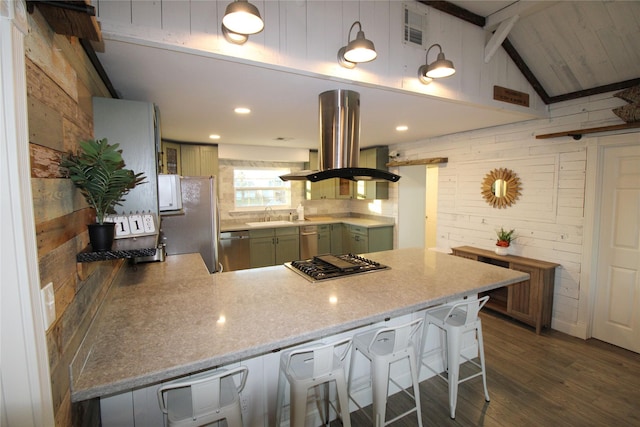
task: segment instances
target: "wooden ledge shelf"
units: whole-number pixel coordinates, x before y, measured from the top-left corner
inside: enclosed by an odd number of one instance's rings
[[[640,122],[636,122],[632,123],[626,123],[622,124],[605,126],[590,128],[573,130],[553,133],[547,134],[536,135],[536,139],[547,139],[568,136],[572,137],[575,140],[580,140],[584,134],[598,133],[619,130],[640,128]]]
[[[155,256],[158,243],[158,234],[155,235],[115,240],[111,250],[95,252],[89,246],[75,256],[78,263],[100,261],[127,258],[131,258]]]
[[[402,161],[393,161],[386,163],[386,167],[406,166],[419,165],[440,164],[449,162],[447,157],[439,157],[437,158],[432,158],[412,160]]]

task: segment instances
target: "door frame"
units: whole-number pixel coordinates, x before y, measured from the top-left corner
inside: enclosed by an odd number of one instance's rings
[[[580,283],[586,286],[580,286],[578,310],[578,317],[576,335],[586,339],[592,337],[594,314],[596,301],[597,281],[597,262],[600,250],[599,245],[599,228],[595,225],[600,223],[601,213],[601,207],[599,202],[603,189],[602,181],[604,170],[604,153],[605,149],[637,145],[640,141],[640,133],[635,132],[595,138],[587,144],[587,157],[585,191],[584,218],[584,232],[583,251],[581,263],[583,267],[589,264],[589,268],[581,268]]]

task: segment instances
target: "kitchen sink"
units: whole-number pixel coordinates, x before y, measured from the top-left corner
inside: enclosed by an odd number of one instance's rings
[[[248,222],[245,224],[251,227],[268,227],[272,226],[289,225],[294,225],[294,223],[290,221],[282,220],[277,220],[273,221],[268,221],[252,222]]]

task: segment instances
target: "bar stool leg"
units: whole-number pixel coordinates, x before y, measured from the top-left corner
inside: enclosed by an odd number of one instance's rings
[[[419,396],[420,392],[419,387],[418,371],[419,372],[415,355],[410,352],[409,355],[410,371],[412,376],[413,388],[414,397]],[[422,427],[422,422],[421,407],[418,403],[416,406],[416,413],[419,427]]]
[[[373,412],[376,418],[376,426],[383,426],[385,421],[387,394],[389,378],[389,365],[385,362],[380,362],[374,359],[371,367],[373,379],[372,384]]]
[[[280,371],[278,378],[277,392],[276,403],[276,415],[275,426],[280,427],[281,423],[282,415],[282,409],[284,402],[284,397],[286,385],[286,379],[283,373]]]
[[[478,318],[478,328],[476,329],[477,333],[479,355],[482,373],[482,378],[486,402],[490,402],[490,399],[487,386],[486,375],[485,359],[484,354],[483,337],[481,324]]]
[[[340,416],[344,427],[351,427],[349,406],[349,402],[346,379],[345,379],[344,375],[337,375],[336,378],[336,391],[339,405],[340,409]]]
[[[449,395],[450,417],[455,420],[455,413],[457,402],[458,383],[459,375],[459,363],[461,343],[460,342],[461,336],[453,331],[447,329],[447,348],[448,354],[447,358],[448,368]]]
[[[290,415],[290,424],[292,427],[305,426],[307,405],[308,389],[306,386],[297,386],[295,384],[290,384],[291,390]]]

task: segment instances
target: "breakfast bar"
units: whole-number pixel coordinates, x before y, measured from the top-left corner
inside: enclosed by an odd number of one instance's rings
[[[146,387],[192,373],[234,363],[269,354],[280,349],[315,340],[418,312],[432,306],[528,279],[528,274],[427,250],[415,248],[363,254],[369,259],[385,264],[389,269],[320,282],[312,283],[282,265],[209,275],[199,254],[168,256],[165,262],[123,266],[71,364],[72,401],[115,395]]]

